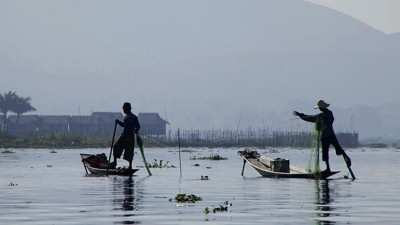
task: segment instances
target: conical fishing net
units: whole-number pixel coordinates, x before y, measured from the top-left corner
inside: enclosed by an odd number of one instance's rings
[[[315,174],[319,174],[320,173],[319,160],[319,153],[320,137],[322,126],[322,124],[319,117],[318,117],[316,122],[315,124],[315,128],[313,136],[313,144],[312,142],[313,149],[314,150],[310,151],[310,156],[308,161],[307,170]],[[314,164],[314,167],[312,167],[312,164]]]

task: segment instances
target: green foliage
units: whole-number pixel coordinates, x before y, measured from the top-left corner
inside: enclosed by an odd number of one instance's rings
[[[163,160],[159,160],[159,161],[156,159],[155,158],[153,164],[147,163],[148,167],[151,168],[175,168],[175,166],[171,165],[172,166],[167,165],[169,164],[169,161],[168,161],[164,164],[163,165]]]
[[[8,93],[0,94],[0,112],[2,112],[4,116],[4,120],[6,124],[7,120],[6,121],[7,116],[7,113],[10,111],[15,113],[18,115],[17,120],[17,124],[19,121],[19,116],[24,113],[32,111],[36,111],[36,110],[30,103],[31,99],[30,97],[26,97],[18,96],[15,92],[9,91]]]
[[[185,193],[181,194],[177,194],[175,198],[173,199],[177,202],[184,203],[195,203],[197,201],[201,201],[202,199],[202,198],[193,194],[188,195]],[[169,201],[172,201],[172,199],[169,199]]]
[[[211,210],[210,209],[209,207],[206,207],[204,211],[205,214],[209,214],[211,212],[213,213],[220,212],[228,211],[228,208],[232,206],[232,203],[228,202],[230,201],[227,201],[220,203],[219,206],[215,207]]]
[[[225,157],[223,157],[217,154],[213,155],[215,154],[211,154],[210,156],[206,157],[199,157],[199,158],[195,156],[191,157],[190,156],[190,160],[227,160],[227,158]]]

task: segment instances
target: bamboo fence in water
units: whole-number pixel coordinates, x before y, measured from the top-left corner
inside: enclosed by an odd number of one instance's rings
[[[186,147],[224,147],[243,146],[266,147],[270,146],[275,147],[312,147],[313,133],[309,132],[273,131],[269,131],[265,129],[252,129],[250,128],[245,130],[231,130],[227,129],[211,130],[202,130],[198,129],[186,130],[180,130],[179,135],[180,141],[180,145]],[[358,140],[358,133],[343,133],[339,132],[337,135],[339,141],[343,147],[356,147],[359,145]],[[178,132],[170,130],[166,136],[156,137],[150,136],[150,138],[155,139],[168,145],[176,145],[178,142]]]

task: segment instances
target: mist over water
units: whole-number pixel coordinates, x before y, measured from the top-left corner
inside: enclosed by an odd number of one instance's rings
[[[319,99],[329,102],[344,131],[355,129],[362,137],[398,138],[400,102],[392,96],[398,96],[400,40],[399,34],[387,35],[358,20],[337,11],[301,0],[291,1],[256,0],[249,4],[243,1],[233,0],[183,2],[174,0],[166,2],[142,1],[111,2],[71,1],[67,3],[54,1],[22,2],[10,1],[1,5],[0,9],[2,34],[0,38],[0,92],[15,91],[22,96],[30,96],[39,115],[90,115],[92,111],[120,111],[122,102],[131,101],[135,112],[156,112],[169,121],[172,129],[212,129],[236,128],[239,124],[241,128],[267,126],[282,129],[287,129],[285,122],[290,119],[293,109],[313,114],[312,108]],[[353,117],[354,127],[349,121]]]

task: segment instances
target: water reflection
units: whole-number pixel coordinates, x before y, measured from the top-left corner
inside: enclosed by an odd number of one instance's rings
[[[135,201],[136,203],[135,194],[135,186],[134,181],[132,177],[126,178],[115,177],[113,180],[113,189],[114,197],[113,202],[115,206],[114,210],[121,211],[125,212],[121,215],[124,217],[124,220],[120,222],[116,222],[116,224],[139,224],[139,222],[132,219],[135,215],[134,211],[136,210]]]
[[[321,212],[317,213],[317,217],[324,218],[322,219],[318,219],[317,224],[325,225],[326,224],[335,224],[335,222],[330,220],[329,219],[333,210],[331,206],[331,202],[333,202],[333,199],[331,197],[331,191],[329,187],[329,180],[317,180],[315,181],[316,187],[316,210]]]

